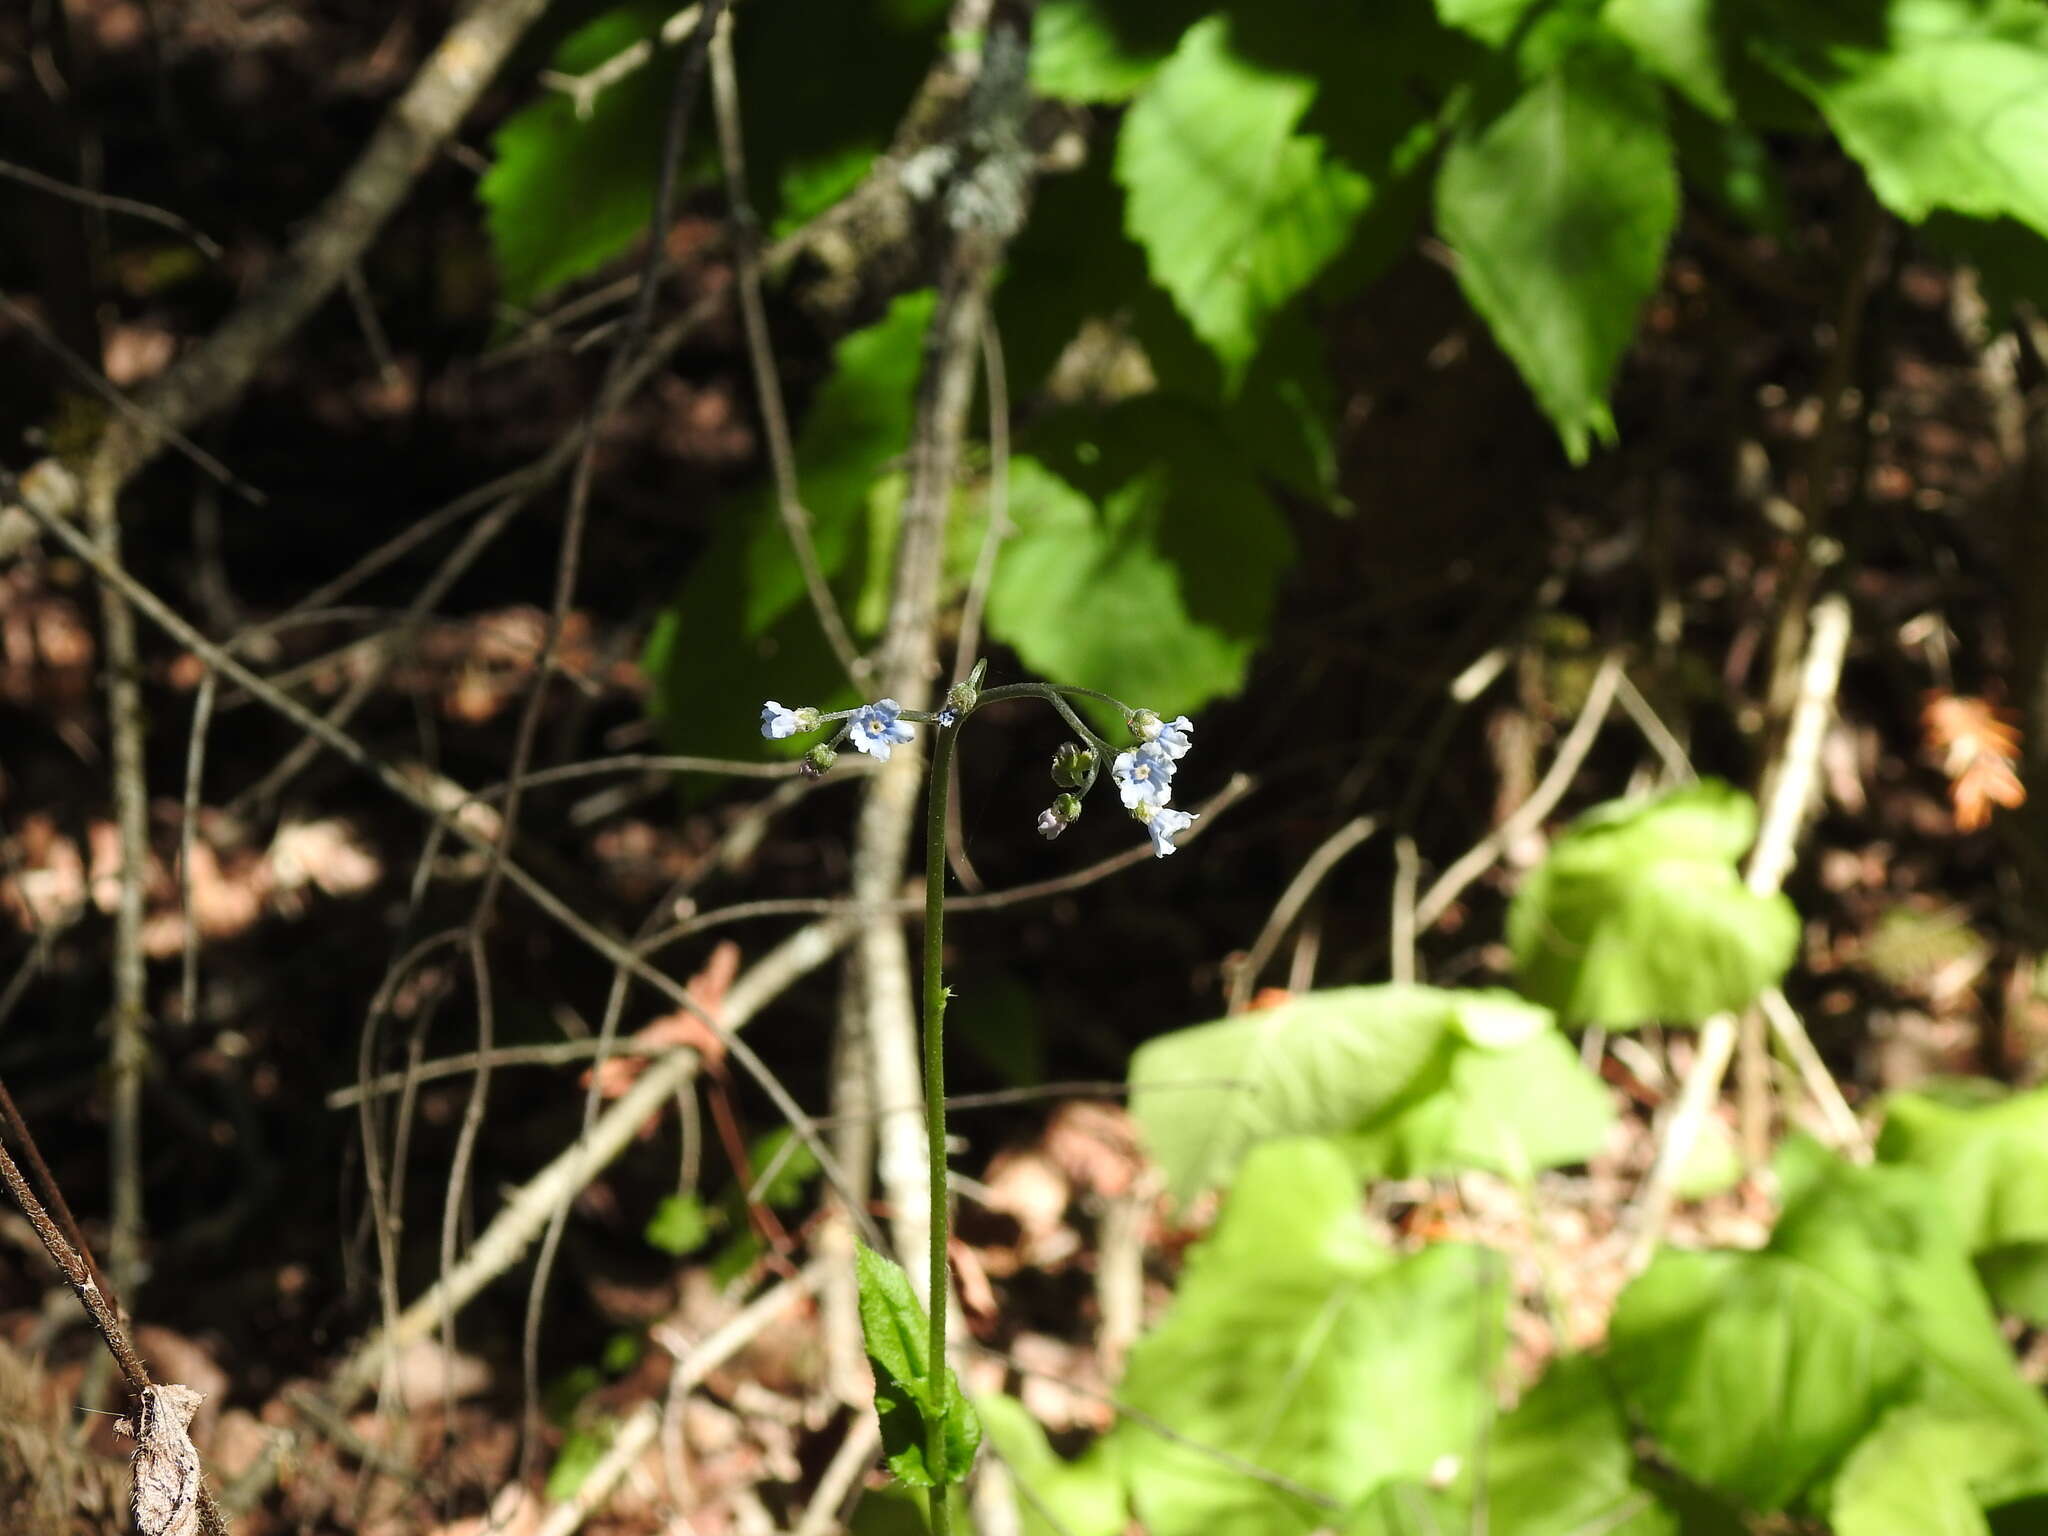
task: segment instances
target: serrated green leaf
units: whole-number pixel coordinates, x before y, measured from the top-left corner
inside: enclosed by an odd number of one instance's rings
[[[1275,584],[1292,555],[1292,542],[1278,511],[1229,441],[1192,408],[1150,397],[1100,412],[1075,413],[1063,444],[1051,430],[1040,434],[1040,444],[1055,460],[1019,457],[1012,460],[1009,493],[1014,533],[1002,548],[988,600],[989,632],[1014,648],[1030,668],[1055,681],[1097,688],[1171,714],[1191,710],[1240,686],[1252,652],[1265,635]]]
[[[701,1246],[710,1236],[711,1226],[708,1214],[701,1201],[693,1194],[678,1194],[664,1197],[644,1229],[643,1236],[651,1246],[675,1256],[686,1254]]]
[[[1834,1474],[1856,1443],[1891,1409],[1915,1404],[1938,1417],[1979,1426],[1955,1471],[1983,1498],[2036,1485],[2048,1453],[2048,1408],[2017,1373],[1934,1186],[1917,1173],[1899,1169],[1857,1169],[1837,1162],[1808,1168],[1769,1245],[1759,1252],[1663,1253],[1623,1295],[1611,1328],[1609,1358],[1629,1406],[1644,1420],[1672,1464],[1697,1481],[1760,1509],[1780,1509]]]
[[[1641,61],[1710,118],[1725,123],[1737,118],[1736,102],[1725,77],[1720,27],[1726,23],[1715,0],[1607,0],[1600,14],[1604,25],[1629,44]]]
[[[1254,354],[1267,319],[1314,278],[1342,247],[1371,194],[1367,179],[1329,154],[1320,140],[1295,131],[1316,90],[1312,78],[1264,69],[1237,56],[1230,47],[1228,20],[1216,15],[1191,28],[1126,116],[1119,134],[1116,174],[1128,193],[1126,228],[1147,254],[1150,270],[1222,363],[1233,388]]]
[[[588,117],[579,119],[569,96],[549,89],[505,121],[492,138],[492,165],[478,183],[505,303],[521,308],[619,256],[645,232],[651,216],[666,84],[662,70],[641,68],[598,94]],[[556,67],[571,74],[585,71],[637,41],[654,35],[669,10],[665,5],[636,4],[604,15],[573,35],[557,54]]]
[[[1785,77],[1811,97],[1847,150],[1863,165],[1873,190],[1894,213],[1916,223],[1940,207],[1983,220],[2009,216],[2048,235],[2048,15],[2030,3],[1892,0],[1881,28],[1870,25],[1880,7],[1863,16],[1828,10],[1794,13],[1797,24],[1764,29],[1754,45]]]
[[[1528,14],[1536,8],[1538,0],[1436,0],[1436,11],[1445,24],[1466,32],[1492,48],[1502,47],[1512,39]]]
[[[1128,1402],[1193,1445],[1147,1432],[1142,1422],[1126,1420],[1116,1432],[1138,1514],[1151,1536],[1297,1536],[1335,1521],[1335,1511],[1274,1487],[1192,1448],[1215,1445],[1345,1507],[1389,1477],[1421,1477],[1444,1456],[1469,1456],[1488,1412],[1489,1381],[1502,1335],[1507,1284],[1498,1255],[1448,1244],[1397,1260],[1373,1241],[1360,1212],[1357,1184],[1340,1151],[1323,1141],[1291,1140],[1263,1145],[1248,1158],[1212,1236],[1192,1251],[1174,1307],[1132,1353],[1122,1392]]]
[[[1545,860],[1528,877],[1509,908],[1508,935],[1524,993],[1556,1009],[1563,1021],[1627,1028],[1654,1020],[1690,1023],[1746,1006],[1785,973],[1796,951],[1800,924],[1788,899],[1749,892],[1736,872],[1736,862],[1755,834],[1755,808],[1750,798],[1723,782],[1710,780],[1647,801],[1607,803],[1579,817],[1556,841]]]
[[[1032,85],[1040,95],[1076,102],[1122,102],[1140,91],[1166,59],[1186,26],[1201,13],[1195,5],[1147,0],[1041,0],[1033,19],[1030,68]]]
[[[975,1400],[987,1440],[1022,1491],[1015,1505],[1021,1536],[1121,1536],[1128,1523],[1128,1499],[1112,1440],[1099,1440],[1079,1457],[1069,1461],[1053,1453],[1042,1427],[1015,1398],[983,1395]]]
[[[875,1375],[875,1401],[887,1464],[902,1482],[923,1488],[964,1482],[982,1438],[979,1420],[950,1367],[944,1370],[943,1390],[935,1391],[930,1366],[929,1321],[900,1265],[862,1245],[856,1249],[856,1271],[865,1348]],[[928,1424],[935,1418],[943,1420],[943,1464],[934,1468],[929,1459]]]
[[[1914,1408],[1889,1414],[1849,1457],[1831,1491],[1828,1514],[1835,1536],[1989,1536],[1990,1527],[1979,1504],[1955,1469],[1968,1463],[1976,1430],[1971,1424],[1947,1422]]]
[[[1573,463],[1584,461],[1592,438],[1611,441],[1615,432],[1606,399],[1616,370],[1635,333],[1639,310],[1654,289],[1678,209],[1677,180],[1658,90],[1619,48],[1574,47],[1496,115],[1461,124],[1451,139],[1436,184],[1437,225],[1457,256],[1457,281],[1555,425]]]

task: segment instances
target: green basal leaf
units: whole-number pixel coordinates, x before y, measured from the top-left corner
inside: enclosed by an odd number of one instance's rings
[[[1067,1461],[1053,1452],[1040,1425],[1016,1399],[1005,1396],[981,1396],[975,1400],[987,1440],[1021,1490],[1015,1505],[1021,1536],[1121,1536],[1128,1524],[1128,1497],[1116,1458],[1116,1443],[1108,1439],[1098,1441],[1077,1459]]]
[[[1835,1475],[1858,1442],[1892,1409],[1915,1406],[1940,1419],[1975,1426],[1952,1471],[1985,1500],[2037,1487],[2048,1462],[2048,1407],[2018,1375],[1935,1186],[1908,1169],[1856,1169],[1801,1149],[1786,1187],[1797,1188],[1768,1246],[1759,1252],[1663,1253],[1621,1298],[1611,1330],[1609,1360],[1628,1405],[1650,1429],[1668,1460],[1687,1476],[1759,1510],[1782,1509]]]
[[[1527,878],[1508,910],[1508,936],[1525,993],[1557,1010],[1563,1022],[1625,1028],[1655,1020],[1689,1023],[1745,1007],[1785,973],[1797,949],[1798,916],[1786,898],[1753,894],[1742,882],[1735,864],[1755,835],[1755,808],[1748,796],[1713,779],[1647,801],[1609,803],[1580,816],[1557,840],[1546,859]]]
[[[1918,1167],[1937,1179],[1966,1246],[1976,1256],[1979,1274],[2000,1308],[2037,1322],[2048,1320],[2048,1089],[2010,1095],[1989,1082],[1950,1082],[1889,1096],[1877,1153],[1882,1161]]]
[[[906,1274],[894,1261],[862,1245],[856,1249],[856,1269],[864,1342],[876,1381],[876,1406],[887,1464],[902,1482],[921,1488],[962,1483],[970,1470],[981,1439],[981,1425],[950,1367],[945,1370],[943,1392],[934,1394],[930,1368],[928,1316],[912,1291]],[[935,1417],[943,1421],[944,1462],[935,1468],[929,1460],[928,1425]]]
[[[1833,1486],[1828,1503],[1829,1522],[1836,1536],[1989,1536],[1990,1526],[1981,1507],[1955,1469],[1969,1463],[1975,1428],[1967,1423],[1947,1422],[1915,1408],[1890,1413],[1850,1456]]]
[[[1192,1447],[1216,1446],[1345,1507],[1388,1478],[1422,1478],[1443,1456],[1469,1457],[1482,1428],[1502,1335],[1507,1284],[1498,1255],[1449,1244],[1397,1259],[1371,1238],[1360,1211],[1357,1182],[1338,1148],[1312,1139],[1263,1145],[1248,1158],[1213,1234],[1192,1252],[1175,1304],[1157,1328],[1134,1348],[1122,1391],[1126,1401],[1192,1444],[1161,1437],[1128,1420],[1115,1431],[1139,1516],[1150,1536],[1302,1536],[1337,1520],[1334,1510],[1263,1482]]]
[[[1559,1358],[1513,1410],[1492,1423],[1483,1456],[1461,1460],[1448,1487],[1405,1482],[1385,1484],[1343,1525],[1344,1536],[1448,1536],[1481,1527],[1474,1506],[1484,1511],[1483,1528],[1510,1536],[1671,1536],[1680,1529],[1675,1517],[1639,1479],[1629,1429],[1598,1364],[1586,1356]]]
[[[1316,90],[1312,78],[1255,66],[1231,50],[1229,20],[1215,15],[1191,28],[1126,116],[1119,134],[1116,174],[1128,194],[1126,228],[1147,254],[1151,272],[1218,358],[1233,389],[1255,353],[1266,322],[1339,252],[1370,195],[1366,178],[1329,155],[1320,140],[1295,131]]]
[[[1132,1058],[1132,1112],[1179,1201],[1231,1181],[1241,1159],[1259,1143],[1284,1136],[1315,1135],[1336,1138],[1365,1175],[1404,1177],[1478,1166],[1515,1174],[1585,1159],[1601,1145],[1613,1115],[1605,1089],[1581,1067],[1545,1011],[1506,994],[1391,985],[1335,989],[1303,995],[1273,1008],[1175,1032],[1145,1044]],[[1475,1042],[1475,1036],[1502,1039],[1500,1048]]]
[[[1618,366],[1634,335],[1639,311],[1655,287],[1679,205],[1674,159],[1657,88],[1619,47],[1587,44],[1571,48],[1500,111],[1460,124],[1450,142],[1436,184],[1437,225],[1456,254],[1458,282],[1557,429],[1573,463],[1585,460],[1592,439],[1612,441],[1615,430],[1606,400]]]

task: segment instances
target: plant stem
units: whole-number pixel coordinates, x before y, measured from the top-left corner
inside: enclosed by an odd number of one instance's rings
[[[955,741],[966,711],[960,721],[934,730],[926,836],[926,907],[924,931],[923,1002],[924,1087],[929,1158],[929,1338],[930,1400],[937,1410],[927,1424],[927,1462],[935,1478],[930,1500],[930,1527],[935,1536],[950,1536],[945,1437],[946,1415],[949,1201],[943,1042],[943,1016],[947,997],[942,975],[947,803]]]

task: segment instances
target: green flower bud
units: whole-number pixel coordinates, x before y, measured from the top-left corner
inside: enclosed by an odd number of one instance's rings
[[[804,774],[814,777],[822,776],[832,768],[836,761],[838,754],[830,745],[822,743],[808,750],[801,762],[801,767]]]
[[[1066,742],[1059,747],[1053,760],[1051,775],[1055,784],[1067,788],[1077,788],[1084,784],[1095,768],[1095,754],[1076,743]]]
[[[1062,794],[1053,801],[1052,810],[1062,821],[1070,824],[1078,819],[1082,810],[1080,798],[1072,794]]]

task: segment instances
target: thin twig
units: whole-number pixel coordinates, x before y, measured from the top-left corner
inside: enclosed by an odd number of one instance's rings
[[[1820,1111],[1836,1146],[1854,1161],[1867,1162],[1872,1154],[1871,1142],[1815,1046],[1801,1019],[1778,987],[1767,989],[1759,1001],[1764,1015]]]
[[[1845,598],[1833,593],[1814,604],[1796,704],[1784,741],[1783,755],[1770,775],[1772,789],[1745,872],[1745,885],[1758,894],[1776,893],[1795,862],[1797,839],[1814,787],[1822,741],[1833,706],[1850,629],[1850,608]],[[1737,1043],[1738,1023],[1732,1014],[1715,1014],[1700,1026],[1697,1054],[1664,1128],[1655,1161],[1630,1211],[1633,1236],[1627,1260],[1635,1273],[1648,1265],[1668,1221],[1678,1180],[1721,1085]]]
[[[179,878],[180,913],[183,927],[180,993],[180,1022],[189,1028],[197,1022],[200,934],[193,908],[193,859],[196,846],[208,733],[218,691],[218,674],[210,668],[206,669],[197,692],[188,743],[185,784],[180,827]]]
[[[1378,826],[1375,818],[1358,816],[1329,836],[1304,862],[1282,894],[1243,961],[1232,970],[1227,1013],[1241,1013],[1248,1004],[1257,981],[1278,946],[1316,890],[1344,857],[1372,836]]]
[[[151,222],[182,236],[211,261],[220,261],[226,254],[220,245],[180,216],[163,208],[133,199],[83,188],[45,175],[28,167],[0,159],[0,176],[96,210],[122,214]]]
[[[641,1403],[616,1430],[611,1444],[579,1484],[574,1495],[554,1507],[541,1524],[535,1536],[571,1536],[605,1501],[643,1454],[655,1441],[664,1414],[660,1403],[652,1400]],[[811,1294],[822,1278],[823,1263],[814,1261],[793,1278],[778,1283],[680,1357],[673,1368],[690,1387],[696,1385],[783,1316],[790,1304]]]
[[[1617,700],[1658,754],[1668,780],[1677,783],[1696,782],[1697,774],[1684,747],[1625,672],[1618,681]]]
[[[1561,744],[1551,766],[1528,799],[1475,846],[1443,872],[1417,902],[1415,918],[1418,933],[1427,932],[1471,883],[1492,867],[1506,849],[1540,827],[1562,799],[1590,751],[1614,699],[1622,670],[1619,654],[1609,653],[1603,660],[1590,685],[1581,713]]]
[[[873,1413],[862,1410],[853,1414],[841,1443],[817,1483],[792,1536],[828,1536],[844,1527],[848,1504],[862,1476],[873,1463],[881,1442],[879,1422]]]
[[[748,197],[745,160],[731,36],[732,18],[729,12],[719,19],[712,42],[711,67],[717,131],[732,223],[739,304],[775,490],[777,508],[819,626],[840,665],[857,688],[866,682],[872,669],[857,647],[825,576],[811,532],[810,515],[802,503],[791,436],[763,298],[757,220]]]
[[[1413,984],[1417,978],[1417,945],[1416,894],[1420,869],[1420,857],[1413,838],[1403,835],[1395,841],[1396,868],[1390,906],[1390,979],[1397,985]]]

